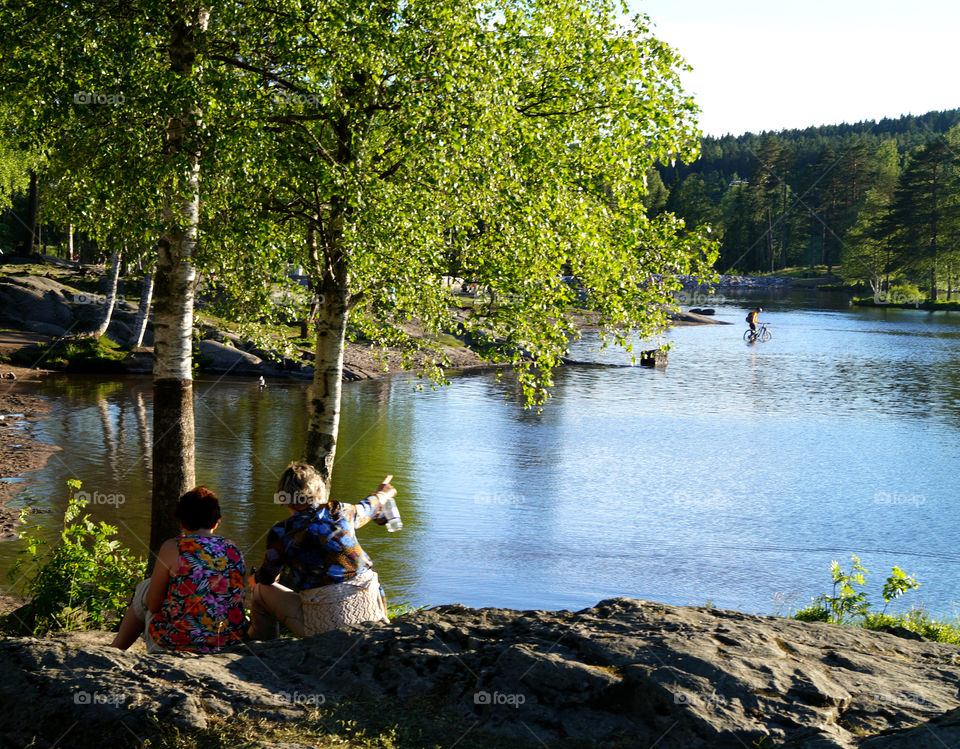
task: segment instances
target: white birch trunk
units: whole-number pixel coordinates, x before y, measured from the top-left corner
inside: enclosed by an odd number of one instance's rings
[[[132,348],[139,348],[142,344],[149,318],[149,313],[154,287],[154,275],[152,271],[149,275],[145,275],[141,283],[141,295],[136,319],[130,343]]]
[[[308,393],[308,422],[304,453],[304,460],[312,465],[320,472],[329,490],[334,464],[339,427],[346,328],[348,313],[349,290],[346,271],[342,264],[330,259],[331,254],[341,258],[338,245],[341,233],[334,227],[325,242],[326,253],[322,264],[318,253],[316,228],[311,226],[307,234],[307,248],[311,266],[311,287],[320,289],[317,307],[317,333],[313,382]]]
[[[317,336],[314,377],[308,396],[308,423],[304,459],[317,469],[329,486],[333,471],[339,426],[347,313],[347,289],[328,289],[323,295],[317,320]]]
[[[155,280],[154,319],[154,432],[150,548],[155,553],[165,539],[179,535],[179,528],[173,514],[178,498],[195,486],[195,445],[192,376],[192,334],[196,274],[192,262],[197,243],[199,216],[200,149],[196,143],[188,141],[188,132],[200,124],[201,113],[196,106],[188,106],[167,122],[165,152],[171,166],[186,155],[187,166],[184,172],[168,174],[163,204],[163,217],[166,228],[159,241]],[[193,73],[198,39],[206,30],[210,11],[201,7],[190,17],[180,17],[173,25],[168,49],[172,74],[185,80]]]
[[[98,339],[106,334],[110,324],[115,306],[120,272],[122,261],[122,253],[115,250],[111,253],[110,260],[110,273],[108,285],[105,296],[104,311],[99,325],[90,335],[96,339]]]

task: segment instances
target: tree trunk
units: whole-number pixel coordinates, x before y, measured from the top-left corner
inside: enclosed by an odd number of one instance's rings
[[[304,459],[319,471],[329,486],[334,464],[339,425],[346,324],[348,315],[347,290],[343,288],[332,288],[333,284],[325,285],[317,321],[317,336],[314,377],[308,397],[308,425]]]
[[[108,278],[108,284],[106,288],[104,310],[99,326],[91,332],[92,337],[98,339],[106,334],[110,324],[116,301],[119,278],[122,261],[122,253],[115,250],[111,253],[110,261],[111,272]]]
[[[199,125],[200,111],[188,105],[178,116],[171,116],[167,123],[165,153],[171,166],[185,157],[187,168],[179,174],[168,175],[162,207],[165,230],[159,241],[155,277],[156,293],[154,305],[154,435],[150,548],[154,555],[164,540],[179,535],[179,525],[172,515],[179,497],[195,485],[194,465],[195,445],[192,379],[192,340],[195,275],[192,260],[196,247],[199,218],[200,149],[187,141],[186,132],[189,125]],[[192,73],[196,55],[197,37],[207,29],[209,8],[199,8],[191,18],[179,18],[174,22],[168,49],[172,73],[184,80]]]
[[[18,250],[17,254],[24,257],[28,257],[33,253],[36,236],[36,232],[39,207],[39,190],[37,173],[31,169],[30,174],[28,209],[27,221],[25,223],[25,228],[26,232],[21,246]]]
[[[318,254],[316,228],[311,226],[307,233],[307,248],[311,266],[311,287],[320,289],[316,310],[317,337],[314,367],[314,377],[308,397],[308,426],[303,459],[318,470],[329,488],[333,471],[339,425],[346,327],[348,314],[349,289],[345,270],[328,261],[321,265]],[[340,233],[335,229],[326,242],[325,260],[335,253],[330,248],[335,247],[339,256]]]
[[[74,237],[73,224],[69,223],[67,230],[68,260],[72,262],[75,261],[74,252]]]
[[[773,234],[772,210],[768,205],[767,210],[767,229],[768,249],[770,266],[770,272],[774,273],[774,262],[775,254]]]
[[[786,224],[788,207],[787,204],[787,185],[785,181],[782,186],[782,201],[780,253],[780,269],[787,267],[787,228]]]
[[[141,282],[141,293],[138,311],[130,344],[132,348],[137,348],[141,346],[143,341],[149,317],[149,310],[154,288],[154,275],[152,272],[144,276]]]

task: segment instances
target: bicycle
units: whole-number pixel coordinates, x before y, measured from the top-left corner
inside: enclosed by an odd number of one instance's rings
[[[772,334],[768,329],[766,323],[758,323],[756,331],[754,331],[749,329],[744,332],[743,340],[749,343],[758,341],[765,342],[772,340]]]

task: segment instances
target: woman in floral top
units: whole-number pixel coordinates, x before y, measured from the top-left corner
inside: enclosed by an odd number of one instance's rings
[[[240,551],[232,542],[213,533],[221,519],[219,503],[214,493],[202,485],[181,496],[175,514],[185,535],[164,542],[159,551],[151,579],[140,583],[113,644],[120,649],[127,649],[142,632],[149,652],[172,650],[209,654],[241,640],[245,627],[243,578],[245,570]]]

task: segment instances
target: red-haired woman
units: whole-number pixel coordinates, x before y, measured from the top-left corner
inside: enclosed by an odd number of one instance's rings
[[[112,645],[125,651],[142,634],[149,653],[169,650],[210,653],[241,641],[246,624],[243,606],[245,569],[240,551],[232,542],[214,533],[222,518],[217,496],[205,487],[199,486],[183,495],[178,502],[175,514],[183,532],[181,536],[165,541],[160,548],[151,578],[140,583]]]

